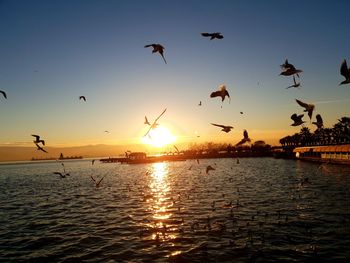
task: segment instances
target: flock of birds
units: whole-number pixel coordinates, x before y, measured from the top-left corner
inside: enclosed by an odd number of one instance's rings
[[[293,76],[293,80],[294,84],[287,87],[287,89],[294,87],[295,88],[299,88],[301,84],[300,81],[296,83],[295,74],[300,79],[299,73],[302,73],[302,70],[294,68],[294,65],[289,63],[287,59],[286,59],[284,64],[280,65],[283,71],[279,75],[288,76]],[[341,75],[346,79],[338,85],[349,84],[350,82],[350,68],[348,68],[345,58],[341,64],[340,71]],[[306,103],[300,100],[296,99],[297,104],[304,108],[304,112],[307,112],[309,118],[311,123],[313,112],[315,109],[315,105],[311,103]],[[302,120],[304,114],[298,114],[294,113],[290,116],[293,121],[292,126],[297,126],[302,125],[306,122]],[[320,114],[316,114],[316,122],[312,122],[312,124],[316,125],[317,129],[318,130],[323,128],[323,120]]]
[[[284,63],[281,65],[282,71],[279,75],[286,76],[293,76],[293,84],[285,88],[298,88],[301,86],[299,74],[303,72],[301,69],[298,69],[286,59]],[[227,96],[230,104],[230,95],[225,85],[220,85],[216,91],[214,91],[210,94],[210,98],[221,97],[221,100],[222,104]],[[344,58],[340,68],[340,74],[346,79],[338,85],[350,84],[350,69],[348,68],[346,60]],[[152,53],[159,53],[166,65],[167,63],[164,54],[165,47],[160,44],[148,44],[144,46],[146,48],[153,47]],[[300,100],[296,99],[296,101],[300,106],[304,108],[304,112],[307,112],[311,122],[313,113],[315,106],[314,104],[304,102]],[[158,126],[158,121],[167,109],[165,109],[155,120],[152,124],[149,122],[146,116],[144,124],[149,125],[149,129],[144,136],[150,136],[150,131]],[[306,122],[302,120],[305,114],[299,114],[295,113],[290,116],[293,121],[292,126],[297,126],[302,125]],[[31,135],[35,137],[34,143],[39,151],[46,153],[48,152],[42,147],[45,146],[45,141],[40,139],[40,135]],[[212,33],[201,33],[202,37],[207,37],[211,40],[217,39],[219,40],[225,37],[219,32],[214,32]],[[228,134],[234,127],[229,125],[227,125],[212,123],[211,124],[222,129],[220,130]],[[235,145],[238,146],[251,141],[246,130],[243,130],[243,139]],[[320,114],[316,114],[316,122],[312,122],[319,129],[323,128],[323,120]],[[7,99],[6,91],[0,90],[0,92],[5,99]],[[78,99],[86,102],[87,100],[85,96],[81,95]],[[202,102],[201,100],[197,106],[202,106]],[[297,76],[299,81],[295,80]],[[243,114],[242,110],[239,114]],[[106,131],[104,132],[108,133],[110,132]]]

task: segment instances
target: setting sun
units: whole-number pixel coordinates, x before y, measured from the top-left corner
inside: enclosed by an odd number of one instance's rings
[[[162,126],[159,126],[154,129],[153,129],[149,132],[148,136],[142,137],[141,141],[145,144],[151,145],[154,147],[162,147],[172,143],[176,141],[176,137],[166,128]]]

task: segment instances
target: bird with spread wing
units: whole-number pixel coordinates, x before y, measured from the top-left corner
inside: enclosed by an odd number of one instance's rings
[[[231,126],[222,125],[218,124],[210,123],[213,125],[219,127],[223,128],[222,129],[221,131],[223,131],[227,133],[231,131],[232,128],[233,130],[233,127]]]
[[[146,117],[146,119],[148,123],[145,123],[151,126],[149,128],[148,130],[144,136],[144,137],[148,135],[150,131],[158,126],[158,123],[157,122],[162,115],[164,114],[167,109],[164,109],[164,110],[155,120],[151,125],[149,123],[147,119]]]

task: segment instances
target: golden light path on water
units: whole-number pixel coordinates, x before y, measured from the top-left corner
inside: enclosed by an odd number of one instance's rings
[[[170,239],[174,239],[176,236],[172,234],[175,230],[171,226],[167,226],[167,221],[171,218],[172,214],[170,211],[172,210],[174,204],[170,195],[170,186],[168,182],[169,170],[168,163],[164,162],[160,163],[154,163],[152,166],[152,170],[150,184],[150,189],[153,197],[150,204],[154,222],[153,227],[157,228],[152,235],[152,239],[160,241],[165,241]]]

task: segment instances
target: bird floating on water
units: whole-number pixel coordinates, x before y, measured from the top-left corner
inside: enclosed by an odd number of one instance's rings
[[[311,122],[312,115],[313,113],[314,108],[315,110],[315,106],[316,105],[312,104],[305,103],[297,99],[296,100],[296,101],[300,106],[304,108],[304,112],[307,112]]]
[[[36,144],[43,143],[41,144],[45,145],[45,141],[44,140],[40,140],[40,136],[38,135],[36,135],[32,134],[31,136],[35,137],[35,140],[33,142]]]
[[[158,121],[160,117],[164,114],[167,109],[164,109],[164,110],[155,120],[150,126],[149,130],[148,130],[144,136],[147,136],[151,130],[152,129],[156,128],[158,125],[157,121]],[[147,123],[148,121],[146,117]]]
[[[305,114],[297,115],[295,112],[291,117],[291,119],[295,122],[290,125],[293,126],[298,126],[306,122],[302,120],[302,118],[304,115]]]
[[[217,39],[222,39],[225,37],[221,34],[223,33],[217,32],[213,32],[215,33],[202,33],[200,34],[204,37],[210,37],[210,40]]]
[[[5,91],[0,90],[0,92],[3,96],[6,100],[7,99],[7,95]]]
[[[80,95],[79,100],[84,100],[86,103],[86,97],[85,96],[81,96]]]
[[[216,169],[214,168],[210,165],[208,165],[206,169],[206,174],[210,173],[209,172],[209,171],[214,170]]]
[[[313,122],[311,123],[317,126],[317,129],[319,129],[323,128],[323,120],[320,114],[317,114],[316,117],[316,122]]]
[[[53,172],[53,174],[60,175],[61,178],[66,178],[64,177],[71,175],[69,173],[63,174],[65,173],[57,172]]]
[[[299,77],[299,73],[303,72],[301,71],[303,70],[297,69],[293,66],[295,65],[289,63],[288,60],[289,59],[286,59],[284,64],[281,65],[281,68],[284,70],[279,74],[285,76],[290,76],[295,74],[296,75]]]
[[[236,144],[236,146],[242,145],[243,144],[247,142],[251,142],[251,138],[250,140],[247,130],[244,130],[243,133],[243,139],[241,141]]]
[[[222,129],[221,131],[223,131],[227,133],[231,131],[231,129],[232,129],[235,127],[223,125],[211,123],[213,125],[219,127],[223,128]]]
[[[350,70],[347,65],[347,61],[344,59],[341,65],[340,70],[341,75],[345,77],[345,80],[340,83],[339,85],[345,84],[349,84],[350,82]]]
[[[146,48],[151,47],[153,48],[152,53],[154,53],[158,52],[162,57],[166,65],[167,63],[164,56],[164,49],[165,49],[162,45],[158,44],[149,44],[144,46]]]
[[[210,95],[211,98],[217,97],[221,97],[223,103],[224,100],[227,95],[229,99],[229,103],[231,100],[230,96],[227,90],[225,85],[224,84],[219,86],[219,90],[212,92]]]

